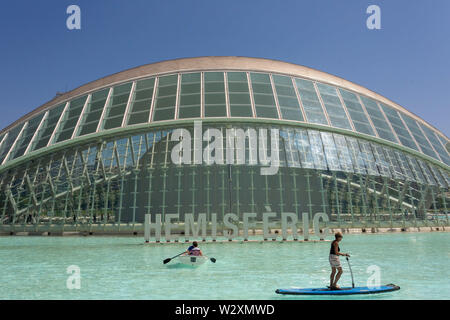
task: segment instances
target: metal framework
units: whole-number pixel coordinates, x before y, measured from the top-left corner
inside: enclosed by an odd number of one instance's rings
[[[321,125],[308,118],[305,103],[311,99],[308,92],[300,89],[296,80],[301,77],[282,73],[267,73],[251,70],[208,69],[185,72],[199,74],[200,117],[180,120],[181,79],[185,71],[165,74],[177,76],[176,84],[171,88],[159,87],[160,76],[137,78],[81,94],[54,106],[63,108],[58,117],[50,118],[51,107],[3,133],[0,144],[0,155],[4,155],[0,169],[0,227],[9,230],[24,228],[58,228],[62,230],[138,230],[146,213],[161,213],[163,217],[168,213],[206,213],[209,220],[215,212],[220,218],[229,211],[241,215],[245,212],[255,212],[259,215],[267,208],[281,212],[295,212],[301,220],[302,212],[325,212],[333,225],[343,227],[448,225],[448,212],[450,177],[450,157],[445,148],[446,137],[423,122],[413,119],[424,138],[416,137],[404,114],[399,108],[385,109],[387,113],[397,115],[400,121],[397,129],[383,109],[392,107],[347,88],[360,105],[359,112],[365,116],[374,135],[359,132],[340,87],[331,85],[351,129],[333,127],[327,107],[317,84],[326,82],[303,78],[314,90],[328,125]],[[260,176],[258,167],[248,160],[245,165],[172,164],[171,149],[175,142],[170,140],[173,129],[184,128],[192,132],[193,119],[202,119],[205,129],[219,129],[226,140],[226,128],[279,129],[280,167],[275,176]],[[231,117],[229,71],[244,72],[247,89],[242,89],[251,110],[250,117]],[[223,73],[223,90],[217,85],[211,99],[224,94],[225,117],[206,117],[205,112],[205,75],[209,72]],[[363,101],[376,105],[380,119],[384,119],[397,143],[380,138],[378,123]],[[303,121],[295,120],[282,110],[295,99]],[[153,121],[157,104],[163,110],[173,110],[173,119]],[[274,79],[280,75],[289,81],[290,93],[281,94]],[[96,93],[106,89],[101,109],[92,110],[93,98]],[[276,117],[257,117],[258,105],[268,110],[275,108]],[[404,128],[402,132],[418,149],[403,145],[396,131]],[[131,114],[145,111],[145,119],[129,126]],[[268,76],[268,85],[252,82],[252,74]],[[85,123],[97,124],[92,133],[81,135],[81,130]],[[152,86],[142,92],[137,89],[148,79],[153,79]],[[63,131],[71,133],[69,138],[58,142],[58,135]],[[173,106],[169,102],[170,90],[176,91]],[[24,148],[23,155],[15,157],[17,148]],[[250,146],[245,145],[246,155],[250,156]],[[105,129],[108,120],[111,126]],[[271,100],[273,105],[264,104]]]

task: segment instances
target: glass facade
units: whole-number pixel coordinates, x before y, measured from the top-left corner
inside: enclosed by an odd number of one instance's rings
[[[268,206],[279,212],[294,212],[300,217],[303,212],[325,212],[333,223],[344,225],[391,225],[395,223],[448,223],[448,219],[429,222],[430,215],[447,214],[449,205],[450,157],[444,145],[448,142],[444,136],[404,112],[378,101],[347,89],[289,75],[239,70],[197,71],[148,77],[104,87],[57,104],[0,134],[0,225],[54,224],[75,226],[93,224],[116,226],[142,224],[144,214],[195,213],[217,214],[255,212],[260,216]],[[181,127],[193,140],[188,150],[190,163],[174,163],[172,151],[179,141],[172,141],[172,133]],[[231,131],[245,138],[241,162],[229,163],[227,144]],[[263,160],[277,152],[279,157],[273,162],[279,167],[274,175],[262,175]],[[278,149],[272,149],[272,129],[278,129]],[[195,132],[193,122],[202,119],[204,133]],[[43,151],[50,146],[58,147],[47,152]],[[114,129],[113,135],[102,134]],[[169,122],[189,119],[193,121]]]
[[[133,125],[180,119],[217,118],[237,117],[287,120],[322,125],[366,135],[404,146],[450,166],[450,156],[445,146],[447,140],[440,134],[402,112],[368,97],[340,88],[319,82],[283,75],[240,71],[182,73],[142,79],[102,89],[57,105],[9,130],[5,142],[0,147],[0,160],[4,163],[45,147],[86,135]],[[24,123],[28,124],[20,138],[17,137]],[[10,150],[16,139],[19,145]],[[3,157],[8,156],[7,160],[1,158],[3,152]]]
[[[375,133],[365,112],[356,94],[343,89],[339,89],[339,91],[353,123],[356,131],[362,133],[370,135],[375,136]]]
[[[397,136],[402,144],[403,145],[415,150],[418,150],[418,148],[402,121],[397,111],[383,104],[381,104],[383,110],[385,114],[393,128]]]
[[[78,132],[77,136],[80,136],[96,132],[108,95],[110,90],[106,89],[101,91],[93,93],[89,102],[86,109],[81,118],[81,123],[78,128]]]
[[[54,137],[53,143],[62,142],[71,139],[82,112],[84,108],[85,103],[89,96],[84,96],[73,100],[70,102],[68,107],[63,116],[63,118],[59,123],[56,134]]]
[[[296,83],[302,104],[305,111],[308,122],[316,124],[328,125],[328,122],[323,111],[321,103],[319,99],[313,82],[301,79],[295,79],[295,83]]]
[[[394,143],[398,143],[398,141],[389,125],[389,123],[382,113],[378,104],[375,100],[362,96],[361,95],[361,100],[363,103],[377,132],[379,137]]]
[[[303,116],[301,112],[300,106],[295,91],[292,80],[290,77],[274,75],[273,78],[276,90],[277,97],[282,119],[291,120],[304,121]]]
[[[105,130],[110,129],[117,128],[122,126],[123,121],[129,100],[130,94],[132,87],[132,83],[125,84],[113,87],[109,103],[106,107],[105,112],[105,116],[103,120],[102,128]]]
[[[44,121],[42,125],[38,131],[36,136],[34,140],[31,144],[30,150],[33,151],[40,149],[47,146],[61,116],[65,108],[65,104],[62,104],[48,111],[47,117],[44,117]]]
[[[437,135],[430,129],[421,123],[420,126],[426,137],[438,154],[444,163],[450,166],[450,158],[449,154],[439,142]]]
[[[273,90],[269,74],[251,73],[250,75],[251,79],[251,83],[256,112],[256,116],[260,118],[264,118],[279,119],[279,117],[276,106],[274,96]]]
[[[253,117],[253,114],[251,100],[249,87],[247,74],[244,72],[228,72],[227,75],[228,85],[228,89],[230,108],[230,117]]]
[[[226,97],[225,90],[224,73],[220,72],[205,72],[204,75],[204,93],[205,91],[204,116],[207,117],[227,117]]]
[[[153,121],[160,121],[165,120],[174,119],[176,103],[177,91],[178,75],[171,75],[169,76],[164,76],[157,79],[159,79],[154,110],[153,117]]]
[[[220,216],[229,213],[257,212],[259,216],[267,205],[276,211],[294,212],[300,216],[302,212],[326,212],[332,221],[341,222],[341,218],[351,216],[350,223],[371,222],[390,223],[397,220],[403,221],[405,210],[418,221],[424,221],[430,212],[445,212],[448,201],[448,179],[438,167],[397,150],[359,139],[317,130],[278,126],[265,126],[244,123],[232,125],[234,129],[246,132],[253,130],[259,134],[263,130],[277,129],[279,133],[279,167],[276,174],[267,176],[259,174],[260,158],[249,162],[250,148],[246,148],[245,159],[240,165],[234,163],[230,166],[223,162],[218,161],[208,164],[204,158],[201,164],[181,164],[172,162],[171,153],[178,141],[172,141],[171,136],[178,127],[143,132],[73,148],[62,153],[49,153],[33,163],[29,163],[2,174],[0,213],[3,224],[27,224],[44,223],[76,225],[86,223],[116,225],[142,223],[145,213],[161,214],[176,213],[207,213],[208,217],[214,212]],[[223,134],[222,144],[215,146],[223,151],[222,157],[226,159],[227,126],[202,124],[203,134],[212,130]],[[264,145],[268,154],[272,152],[270,142]],[[206,150],[209,141],[202,141],[201,149]],[[184,127],[194,137],[194,128]],[[193,160],[195,148],[190,151]],[[366,212],[372,212],[369,220]]]
[[[318,82],[317,86],[327,113],[330,120],[331,126],[348,130],[352,130],[349,120],[345,112],[337,93],[337,89],[331,86],[319,83]]]
[[[23,155],[28,147],[32,138],[40,124],[44,115],[45,114],[41,114],[36,116],[29,121],[21,134],[17,139],[13,148],[11,148],[10,154],[8,159],[14,159]]]
[[[181,78],[180,97],[178,116],[178,118],[182,119],[187,118],[197,118],[201,117],[201,73],[192,73],[190,74],[183,74]]]

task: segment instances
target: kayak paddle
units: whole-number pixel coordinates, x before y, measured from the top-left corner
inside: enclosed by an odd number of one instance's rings
[[[163,264],[167,264],[169,262],[173,259],[185,253],[186,252],[183,252],[171,258],[168,258],[163,261]],[[210,258],[210,261],[214,263],[216,263],[216,259],[214,258]]]
[[[169,262],[173,259],[185,253],[185,251],[183,251],[183,252],[171,258],[168,258],[163,261],[163,264],[167,264]]]

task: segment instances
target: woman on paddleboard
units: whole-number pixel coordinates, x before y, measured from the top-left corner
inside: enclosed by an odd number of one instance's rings
[[[343,256],[350,257],[350,255],[346,253],[340,253],[339,243],[343,238],[342,232],[336,232],[335,235],[335,240],[331,244],[329,260],[332,270],[330,277],[330,289],[339,289],[339,286],[337,284],[343,272],[342,267],[340,263],[339,256]]]

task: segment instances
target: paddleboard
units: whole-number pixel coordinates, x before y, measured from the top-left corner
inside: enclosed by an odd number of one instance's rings
[[[205,263],[209,258],[205,256],[198,256],[186,255],[182,255],[177,258],[179,262],[186,265],[195,266],[199,266]]]
[[[321,288],[299,288],[277,289],[275,292],[278,294],[293,295],[343,295],[366,294],[372,294],[388,292],[395,291],[400,289],[400,287],[393,284],[389,284],[378,287],[344,287],[339,289]]]

